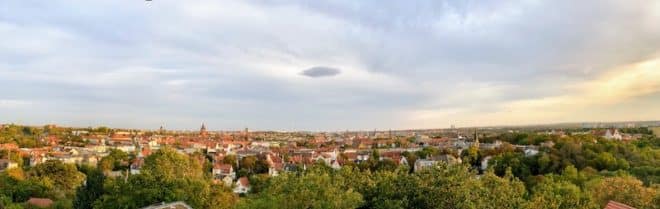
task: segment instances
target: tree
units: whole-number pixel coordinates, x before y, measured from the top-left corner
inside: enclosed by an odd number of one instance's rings
[[[72,195],[74,194],[76,188],[81,185],[85,178],[85,175],[77,170],[75,166],[71,164],[65,164],[60,161],[56,160],[49,160],[45,162],[37,165],[29,172],[30,178],[35,178],[39,181],[44,182],[47,186],[52,188],[55,196],[58,197],[62,197]]]
[[[391,159],[383,159],[376,164],[375,169],[375,170],[379,171],[380,170],[384,170],[393,171],[397,169],[398,165]]]
[[[233,155],[229,154],[231,155],[227,155],[223,158],[222,162],[225,164],[228,164],[234,166],[232,167],[236,167],[237,159],[236,155]]]
[[[103,194],[103,185],[105,178],[103,174],[99,169],[93,168],[87,168],[85,184],[77,189],[75,198],[73,202],[73,208],[78,209],[92,209],[95,201],[100,198]]]
[[[256,158],[255,156],[245,156],[247,157],[243,157],[240,161],[239,166],[241,169],[245,169],[250,173],[252,173],[254,171],[256,164],[257,159]]]
[[[268,173],[270,165],[268,163],[265,157],[263,156],[259,156],[261,157],[258,157],[255,163],[254,169],[254,173],[259,174],[261,174]]]
[[[560,179],[551,175],[548,177],[543,179],[541,183],[537,185],[533,188],[529,208],[558,209],[590,208],[596,208],[588,195],[582,192],[579,187],[569,182],[560,180]]]
[[[121,150],[117,149],[110,149],[110,151],[108,155],[104,157],[99,161],[98,166],[102,171],[110,171],[127,169],[129,164],[129,155],[125,152]]]
[[[307,171],[299,174],[291,173],[286,173],[272,179],[271,184],[263,191],[253,198],[244,199],[239,206],[239,208],[275,208],[286,209],[290,208],[294,209],[301,208],[315,209],[320,208],[337,208],[342,209],[357,208],[363,202],[362,197],[359,193],[351,189],[347,189],[337,182],[344,182],[338,179],[342,177],[332,174],[320,169],[311,168]]]
[[[484,174],[480,180],[478,188],[480,194],[478,203],[476,208],[489,208],[493,209],[504,208],[523,208],[526,203],[525,197],[526,195],[526,190],[524,184],[513,175],[510,169],[508,169],[504,177],[498,177],[491,171]]]
[[[14,203],[11,198],[4,196],[0,195],[0,208],[7,209],[22,209],[23,207],[18,203]]]
[[[181,178],[185,178],[200,179],[204,176],[201,164],[196,160],[192,159],[185,155],[180,154],[174,149],[168,147],[160,149],[151,155],[145,158],[145,163],[141,171],[143,173],[166,180]]]
[[[642,182],[630,176],[625,176],[621,177],[614,177],[606,178],[590,187],[589,190],[595,200],[600,206],[604,206],[609,200],[613,200],[619,202],[638,208],[652,208],[650,209],[660,208],[660,197],[658,192],[658,188],[650,188],[644,187]]]
[[[169,148],[162,148],[145,159],[145,163],[139,175],[130,175],[127,180],[121,179],[107,179],[104,188],[105,194],[94,203],[94,208],[100,209],[105,208],[138,208],[161,202],[183,201],[195,208],[206,208],[210,209],[221,208],[228,208],[235,204],[237,200],[235,195],[227,188],[220,185],[214,185],[203,174],[202,168],[198,159],[188,157],[187,155],[179,154],[176,150]]]

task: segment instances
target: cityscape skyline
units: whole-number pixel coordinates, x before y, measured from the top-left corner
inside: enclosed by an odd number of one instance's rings
[[[647,121],[660,119],[660,19],[660,2],[634,1],[517,1],[513,2],[429,1],[410,2],[350,1],[316,2],[294,1],[201,1],[193,3],[178,1],[103,1],[68,3],[57,1],[7,1],[0,8],[0,84],[0,123],[35,124],[61,124],[67,126],[101,126],[133,128],[156,128],[162,125],[172,129],[195,130],[202,121],[219,130],[240,130],[245,127],[261,130],[287,130],[404,129],[539,124],[592,121]]]
[[[505,124],[488,126],[457,126],[453,123],[448,127],[422,128],[404,128],[400,129],[386,128],[358,129],[352,129],[348,128],[333,130],[323,130],[319,129],[315,130],[295,129],[284,130],[270,129],[252,129],[248,127],[239,128],[235,129],[209,128],[206,123],[201,123],[197,128],[183,129],[169,129],[165,126],[141,128],[142,127],[113,127],[105,125],[93,126],[72,126],[64,124],[51,123],[47,124],[31,124],[9,123],[0,123],[0,128],[4,125],[15,125],[35,127],[37,128],[46,126],[50,126],[77,129],[83,129],[104,127],[117,130],[152,131],[194,132],[195,133],[202,131],[212,133],[210,132],[220,133],[225,132],[229,133],[242,132],[279,132],[284,133],[289,132],[293,133],[298,132],[323,133],[360,132],[390,132],[394,131],[399,132],[422,131],[457,130],[482,130],[507,128],[514,129],[527,129],[531,128],[542,129],[555,129],[559,130],[566,129],[575,129],[579,128],[590,129],[632,128],[651,127],[655,127],[660,126],[660,120],[650,120],[646,121],[595,121],[548,123],[509,125]]]

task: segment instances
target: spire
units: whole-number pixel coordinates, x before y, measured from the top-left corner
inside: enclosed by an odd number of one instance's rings
[[[479,139],[477,131],[477,130],[475,127],[474,134],[475,146],[477,146],[478,148],[479,144]]]
[[[206,127],[204,123],[202,123],[200,130],[200,134],[201,136],[205,136],[207,135],[207,131]]]

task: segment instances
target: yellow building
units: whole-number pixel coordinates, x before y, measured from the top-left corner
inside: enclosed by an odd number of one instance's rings
[[[649,129],[651,129],[656,137],[660,137],[660,127],[652,127]]]

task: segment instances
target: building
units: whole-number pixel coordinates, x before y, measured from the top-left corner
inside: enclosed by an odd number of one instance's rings
[[[208,135],[207,129],[204,123],[202,123],[199,134],[202,137],[207,137]]]
[[[607,204],[604,209],[634,209],[636,208],[614,201],[610,200]]]
[[[1,172],[5,170],[13,168],[18,167],[18,164],[7,159],[0,159],[0,172]]]
[[[416,161],[414,165],[414,171],[417,172],[423,169],[436,165],[438,162],[439,161],[430,160],[420,159]]]
[[[232,165],[228,164],[215,163],[213,168],[212,171],[214,178],[218,179],[222,179],[226,177],[231,177],[229,178],[234,179],[236,178],[236,174],[233,169]]]
[[[35,206],[41,208],[46,208],[50,207],[53,203],[53,200],[46,198],[37,198],[31,197],[25,204]]]
[[[192,207],[183,202],[179,201],[175,202],[167,203],[159,203],[144,207],[140,209],[192,209]]]
[[[250,191],[250,184],[248,178],[246,177],[240,177],[236,182],[235,188],[234,188],[233,192],[239,194],[244,194]]]
[[[620,140],[624,139],[623,138],[623,137],[619,131],[618,129],[613,129],[613,132],[611,129],[607,129],[603,137],[607,139]]]

